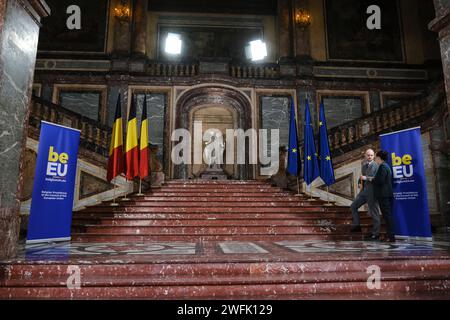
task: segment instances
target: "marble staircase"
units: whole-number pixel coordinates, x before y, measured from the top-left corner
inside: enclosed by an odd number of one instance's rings
[[[51,260],[42,256],[9,262],[0,263],[0,299],[166,299],[170,300],[187,299],[332,299],[450,299],[450,255],[446,251],[436,252],[428,250],[426,256],[422,252],[391,250],[381,247],[378,252],[371,248],[372,253],[362,250],[361,243],[355,241],[352,248],[346,243],[348,251],[336,251],[342,244],[333,242],[314,242],[315,248],[329,249],[316,252],[295,253],[283,247],[283,243],[257,242],[252,244],[267,252],[223,254],[217,243],[211,242],[193,244],[196,253],[190,255],[183,252],[155,255],[150,252],[144,253],[131,245],[122,245],[123,254],[117,254],[113,249],[119,244],[89,244],[85,249],[89,255],[66,258],[56,257]],[[367,270],[374,266],[380,267],[380,284],[378,288],[368,287],[367,282],[369,275]],[[69,276],[75,267],[79,272],[79,288],[74,287]],[[72,243],[72,250],[80,249],[77,244]],[[162,247],[168,243],[155,243],[153,245]],[[100,252],[104,255],[94,255]]]
[[[303,194],[299,196],[271,185],[267,182],[249,181],[198,181],[170,181],[160,188],[154,189],[143,196],[130,195],[130,201],[118,201],[120,206],[112,207],[110,201],[75,212],[73,219],[73,240],[85,242],[100,242],[123,241],[132,242],[155,241],[187,241],[256,240],[319,239],[338,240],[361,239],[361,234],[349,234],[351,215],[348,207],[337,206]],[[368,233],[370,220],[363,212],[363,230]]]
[[[119,201],[119,206],[112,206],[107,202],[73,213],[73,241],[69,244],[54,244],[23,247],[15,259],[0,262],[0,299],[208,299],[450,299],[450,247],[435,248],[431,245],[400,243],[394,245],[361,241],[363,234],[350,234],[351,215],[348,207],[340,207],[303,194],[299,196],[261,181],[169,181],[160,188],[151,190],[143,196],[131,195],[129,201]],[[380,269],[380,286],[374,289],[367,284],[368,270],[374,266]],[[371,220],[362,212],[363,230],[368,233]],[[72,277],[74,270],[78,271],[78,277]]]

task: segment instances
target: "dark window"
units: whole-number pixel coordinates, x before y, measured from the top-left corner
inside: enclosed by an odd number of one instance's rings
[[[400,62],[404,61],[403,54],[403,50],[400,18],[398,4],[398,0],[326,0],[326,16],[328,48],[328,55],[330,59],[345,60],[395,61]],[[381,10],[381,30],[368,30],[366,23],[370,15],[366,13],[367,9],[371,5],[378,5]]]

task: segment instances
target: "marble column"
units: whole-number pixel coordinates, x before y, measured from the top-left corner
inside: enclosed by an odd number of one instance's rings
[[[297,58],[302,58],[310,59],[311,54],[310,49],[311,51],[310,44],[310,28],[308,27],[304,28],[299,26],[294,23],[294,27],[295,49],[295,54]],[[309,0],[294,0],[294,10],[293,14],[294,18],[298,10],[303,9],[309,10]]]
[[[429,24],[429,28],[433,31],[437,32],[439,36],[439,40],[441,49],[441,54],[447,94],[447,103],[450,113],[450,0],[434,0],[435,7],[436,13],[436,18]]]
[[[130,52],[131,48],[131,29],[130,31],[131,23],[131,17],[127,19],[123,20],[114,17],[114,38],[113,51],[114,55],[119,56],[128,56]],[[113,8],[122,4],[122,0],[116,0],[112,2],[114,3]],[[131,9],[131,0],[126,0],[125,2]]]
[[[148,0],[136,0],[135,5],[133,11],[134,11],[133,16],[133,38],[132,51],[133,55],[140,57],[144,57],[146,54],[147,20],[148,8]]]
[[[16,253],[18,241],[20,224],[19,210],[21,205],[19,201],[23,179],[21,167],[26,138],[30,99],[36,59],[40,22],[41,18],[50,15],[50,9],[43,0],[0,0],[0,135],[0,259],[12,257]]]
[[[278,0],[277,4],[278,24],[279,46],[279,57],[280,59],[293,57],[293,42],[292,27],[293,29],[292,20],[292,4],[291,0]]]

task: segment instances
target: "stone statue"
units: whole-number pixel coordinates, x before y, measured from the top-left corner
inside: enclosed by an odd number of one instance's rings
[[[225,147],[225,144],[223,143],[222,136],[215,131],[210,134],[209,140],[206,144],[203,155],[204,155],[204,159],[209,168],[220,169],[223,163],[223,159]]]

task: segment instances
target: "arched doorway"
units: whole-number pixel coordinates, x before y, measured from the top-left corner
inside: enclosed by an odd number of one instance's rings
[[[239,129],[248,130],[251,126],[251,106],[249,98],[237,90],[232,88],[218,85],[213,85],[209,86],[204,86],[192,89],[185,92],[181,95],[176,104],[175,121],[175,129],[181,128],[189,130],[192,137],[193,123],[194,120],[202,120],[204,124],[203,132],[207,128],[212,128],[221,129],[224,135],[226,129]],[[194,165],[183,164],[174,166],[173,175],[173,179],[185,179],[192,178],[202,170],[201,165]],[[244,180],[253,178],[253,167],[247,163],[225,167],[234,179]],[[248,159],[248,146],[245,153]]]
[[[234,130],[237,129],[237,114],[233,108],[227,106],[213,105],[207,105],[205,106],[200,106],[192,109],[189,116],[190,128],[191,135],[193,137],[194,123],[201,123],[202,135],[209,129],[217,129],[224,135],[223,139],[225,140],[225,134],[228,129]],[[198,177],[201,173],[205,171],[207,167],[207,163],[199,164],[193,163],[189,168],[189,177]],[[236,165],[226,164],[224,159],[223,169],[227,175],[236,179],[238,178]],[[201,150],[199,155],[193,155],[200,151],[193,148],[192,151],[192,159],[203,156]],[[203,146],[207,143],[203,142]]]

